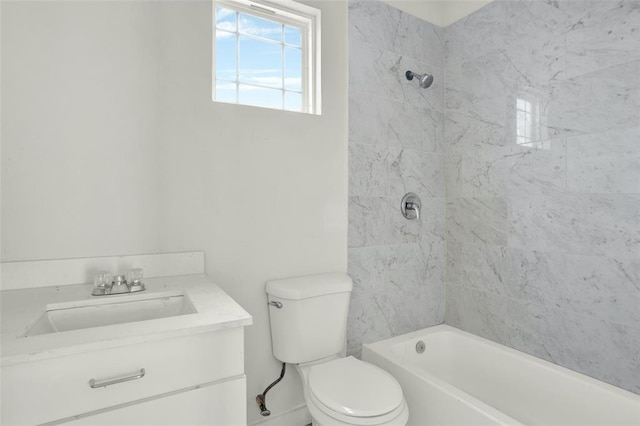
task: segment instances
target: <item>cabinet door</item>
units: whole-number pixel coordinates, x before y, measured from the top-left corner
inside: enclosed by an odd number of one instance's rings
[[[71,426],[90,425],[106,425],[110,426],[119,425],[212,425],[227,426],[246,425],[246,408],[245,404],[246,384],[246,379],[243,375],[241,378],[211,385],[142,402],[109,411],[87,416],[67,423]]]

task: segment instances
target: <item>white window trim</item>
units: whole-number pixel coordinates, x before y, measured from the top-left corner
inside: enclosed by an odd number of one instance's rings
[[[299,28],[302,30],[306,29],[306,37],[302,37],[302,56],[303,60],[302,75],[302,95],[303,109],[299,112],[321,115],[321,80],[320,76],[321,64],[321,12],[317,9],[289,0],[266,1],[262,0],[213,0],[212,19],[213,30],[212,45],[212,100],[216,102],[215,92],[216,74],[215,58],[216,38],[216,5],[229,9],[254,15],[259,17],[273,20],[275,15],[281,21],[287,25]],[[242,105],[246,104],[236,103]]]

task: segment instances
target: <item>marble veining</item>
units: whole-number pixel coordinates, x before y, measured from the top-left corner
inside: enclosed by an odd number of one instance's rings
[[[349,103],[349,113],[350,117],[349,136],[350,141],[355,143],[384,145],[423,150],[429,152],[444,152],[443,139],[443,112],[417,105],[409,105],[403,102],[387,99],[373,94],[366,96],[367,102],[351,97]]]
[[[504,341],[506,314],[506,299],[487,292],[480,291],[475,289],[458,286],[447,282],[446,299],[445,323],[491,340],[499,342]]]
[[[563,192],[565,188],[566,174],[566,148],[564,139],[556,139],[539,142],[543,148],[521,146],[514,144],[506,146],[487,146],[479,152],[475,152],[471,149],[457,156],[458,166],[457,174],[449,183],[455,190],[455,196],[474,197],[498,197],[506,194],[511,196],[540,195],[549,195]]]
[[[640,183],[640,0],[496,0],[442,30],[377,1],[351,1],[349,7],[350,37],[349,142],[350,162],[349,227],[349,272],[355,280],[349,324],[348,352],[359,355],[360,345],[442,321],[640,394]],[[422,221],[409,223],[399,215],[399,198],[407,191],[417,192],[423,200]],[[403,78],[406,69],[434,74],[434,85],[425,91]]]
[[[505,330],[505,340],[514,347],[561,365],[638,393],[640,389],[639,383],[640,371],[636,349],[640,343],[640,333],[637,329],[547,306],[506,299],[508,326]]]
[[[417,59],[421,58],[433,66],[442,67],[443,55],[443,31],[435,25],[427,25],[421,20],[378,1],[350,1],[349,6],[350,38],[365,42],[381,49],[397,52],[402,55]]]
[[[444,266],[443,249],[428,243],[422,244],[409,244],[356,248],[349,249],[349,273],[354,281],[354,290],[351,301],[348,324],[348,349],[350,353],[359,354],[362,343],[379,340],[414,330],[417,325],[424,327],[442,322],[444,311]],[[412,301],[422,309],[414,309],[408,306],[403,294],[411,295]]]
[[[444,30],[377,1],[351,1],[349,5],[350,80],[349,97],[349,236],[348,269],[354,282],[348,326],[348,352],[359,356],[362,343],[369,343],[442,322],[444,317],[446,254],[446,197],[444,127]],[[400,213],[400,200],[406,192],[416,192],[422,200],[421,221],[408,221]],[[428,90],[419,88],[415,81],[407,81],[404,74],[407,70],[432,73],[436,79]]]
[[[349,145],[349,194],[353,196],[385,196],[389,194],[390,179],[389,164],[390,155],[389,148],[379,145],[370,145],[353,143]]]
[[[392,150],[392,159],[390,173],[390,195],[410,192],[414,192],[422,198],[437,198],[445,196],[444,166],[444,155],[438,154],[400,149]]]
[[[553,248],[577,254],[609,256],[616,258],[640,259],[640,194],[628,195],[604,195],[584,196],[563,194],[558,196],[513,198],[509,205],[509,244],[515,247],[533,247],[542,249]]]
[[[567,190],[571,192],[591,194],[611,194],[620,193],[635,194],[640,193],[640,127],[606,132],[575,136],[567,139]]]
[[[508,1],[505,4],[506,22],[505,31],[509,36],[505,38],[504,54],[508,61],[517,71],[522,84],[535,87],[553,81],[563,79],[565,72],[565,52],[566,22],[569,16],[558,1],[528,1],[524,2]]]
[[[570,78],[556,83],[551,87],[551,103],[549,107],[549,126],[559,134],[593,133],[638,126],[640,122],[640,61],[634,61]]]
[[[636,0],[518,1],[499,0],[445,29],[445,182],[447,202],[446,323],[459,327],[640,394],[640,308],[640,106],[640,3]]]
[[[507,204],[503,198],[454,198],[447,201],[447,214],[446,229],[448,241],[467,242],[477,242],[500,245],[506,245],[507,239],[506,225],[507,217]]]
[[[640,59],[640,4],[637,0],[595,1],[577,2],[566,1],[561,5],[567,10],[568,18],[566,23],[567,29],[567,75],[572,76],[613,66]]]

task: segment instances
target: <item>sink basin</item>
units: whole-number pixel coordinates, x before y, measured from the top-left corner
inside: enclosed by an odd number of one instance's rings
[[[157,319],[189,314],[197,312],[187,297],[183,294],[158,294],[153,297],[126,299],[102,300],[98,301],[86,300],[56,305],[49,305],[44,313],[25,333],[26,337],[82,329]]]

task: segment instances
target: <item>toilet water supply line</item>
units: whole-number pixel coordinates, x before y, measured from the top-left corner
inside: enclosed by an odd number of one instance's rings
[[[256,401],[259,407],[262,416],[268,416],[272,413],[266,408],[266,396],[267,392],[283,379],[285,374],[286,364],[284,361],[282,364],[282,369],[279,377],[273,382],[260,394],[256,395]]]

